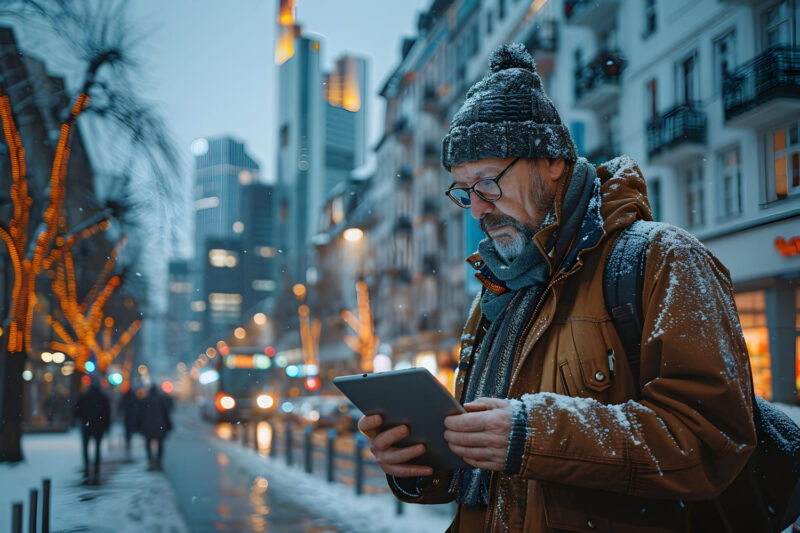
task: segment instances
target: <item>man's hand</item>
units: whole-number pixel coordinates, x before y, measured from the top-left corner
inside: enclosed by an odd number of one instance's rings
[[[431,475],[433,471],[432,467],[408,464],[410,460],[420,456],[426,452],[423,443],[401,448],[393,446],[409,434],[409,428],[405,425],[397,426],[382,432],[379,429],[382,423],[382,417],[378,415],[369,415],[361,418],[358,423],[359,430],[369,439],[370,449],[382,470],[387,474],[399,477],[414,477]]]
[[[505,463],[513,412],[511,402],[505,399],[485,398],[480,398],[464,405],[467,413],[449,416],[445,418],[445,425],[446,429],[444,436],[453,452],[460,456],[469,464],[475,467],[491,471],[503,471]]]

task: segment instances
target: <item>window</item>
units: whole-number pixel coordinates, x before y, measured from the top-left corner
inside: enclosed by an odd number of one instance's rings
[[[766,193],[768,202],[785,198],[791,195],[800,194],[800,141],[798,131],[800,124],[797,120],[787,125],[774,129],[767,133],[765,137],[765,143],[767,155],[767,188]]]
[[[696,52],[692,54],[680,61],[676,65],[676,93],[678,103],[689,106],[694,106],[694,103],[699,100],[698,80],[697,71],[697,59]]]
[[[281,147],[285,147],[288,145],[289,139],[289,126],[286,124],[281,127],[280,132],[280,143]]]
[[[644,27],[643,38],[647,37],[656,31],[657,27],[656,0],[645,0],[644,5]]]
[[[684,173],[686,209],[686,223],[689,228],[696,228],[705,225],[704,192],[702,174],[702,162],[688,166]]]
[[[652,119],[658,118],[657,93],[657,82],[655,78],[653,78],[646,83],[646,103],[647,107],[646,111]]]
[[[486,25],[486,31],[487,35],[491,35],[493,31],[493,14],[492,10],[487,12]]]
[[[785,0],[767,9],[762,15],[762,26],[763,30],[762,37],[762,45],[764,49],[783,44],[790,44],[791,20],[790,11],[787,0]]]
[[[718,166],[720,179],[719,182],[720,189],[718,192],[718,213],[720,218],[726,219],[741,214],[742,210],[741,201],[742,196],[741,191],[741,161],[739,147],[720,153],[718,160]]]
[[[735,294],[734,297],[750,359],[755,394],[767,400],[771,400],[772,396],[771,383],[771,370],[768,331],[766,321],[766,303],[764,291],[753,291]]]
[[[714,88],[717,93],[721,92],[723,82],[725,75],[733,70],[736,66],[736,35],[735,30],[731,30],[718,39],[714,41],[714,47],[715,59],[714,66],[715,70],[714,75]]]
[[[498,16],[499,20],[503,20],[505,16],[506,12],[505,5],[505,0],[498,0]]]
[[[661,183],[659,178],[653,178],[648,185],[648,197],[650,204],[652,217],[654,221],[662,220],[662,198]]]

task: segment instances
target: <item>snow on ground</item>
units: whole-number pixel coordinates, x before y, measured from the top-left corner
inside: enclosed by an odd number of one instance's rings
[[[396,515],[397,501],[392,494],[356,495],[353,487],[340,484],[330,484],[318,475],[309,474],[295,467],[289,467],[279,459],[260,456],[255,452],[234,442],[216,440],[215,446],[226,454],[232,462],[256,475],[261,475],[269,480],[269,491],[279,492],[281,499],[287,498],[297,505],[313,510],[317,514],[341,525],[343,531],[351,533],[441,533],[448,528],[453,519],[455,508],[450,505],[426,505],[404,504],[402,515]]]
[[[0,532],[11,526],[11,506],[13,502],[24,502],[23,530],[27,531],[29,489],[37,488],[41,491],[41,480],[45,477],[52,479],[51,500],[51,532],[56,533],[184,533],[188,531],[179,512],[171,487],[162,473],[146,471],[146,462],[142,456],[134,455],[133,460],[125,460],[121,445],[121,437],[113,432],[103,445],[101,472],[102,483],[98,486],[80,485],[82,466],[80,436],[76,429],[64,434],[32,434],[23,436],[23,450],[27,461],[14,465],[0,464]]]

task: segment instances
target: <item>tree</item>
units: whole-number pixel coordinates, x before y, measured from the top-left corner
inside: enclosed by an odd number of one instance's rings
[[[56,345],[75,359],[80,369],[93,355],[101,366],[107,366],[137,332],[141,322],[135,320],[113,343],[110,334],[115,319],[104,313],[105,304],[121,283],[122,276],[112,275],[125,236],[121,237],[86,298],[80,298],[75,287],[75,265],[72,251],[78,243],[109,228],[113,219],[119,219],[124,210],[119,202],[109,201],[92,215],[70,229],[64,211],[70,151],[77,119],[81,114],[92,114],[130,143],[122,173],[130,173],[132,167],[144,161],[162,197],[174,198],[177,190],[177,161],[162,121],[152,109],[137,98],[126,75],[133,65],[130,51],[133,44],[130,31],[125,25],[124,3],[120,1],[72,2],[65,0],[11,0],[3,6],[13,16],[42,23],[71,47],[83,66],[79,92],[63,115],[49,175],[49,188],[39,224],[33,224],[32,215],[38,215],[30,190],[22,138],[14,120],[13,103],[0,84],[0,117],[10,163],[11,179],[9,198],[14,211],[7,224],[0,220],[0,237],[8,254],[13,272],[13,284],[11,288],[10,302],[0,343],[0,461],[22,461],[21,438],[23,380],[22,375],[26,357],[32,346],[32,325],[42,297],[41,282],[48,277],[55,302],[45,319],[62,341]]]
[[[379,341],[374,329],[367,285],[365,281],[360,280],[356,282],[357,298],[357,314],[349,310],[343,310],[341,314],[342,318],[352,329],[356,335],[349,335],[345,337],[345,341],[351,349],[355,351],[360,357],[362,370],[368,372],[373,372],[373,360]]]

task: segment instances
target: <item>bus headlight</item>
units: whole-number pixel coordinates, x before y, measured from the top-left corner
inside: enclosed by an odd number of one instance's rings
[[[225,410],[229,410],[235,408],[236,402],[234,398],[228,395],[224,394],[219,394],[217,398],[217,402],[216,403],[217,409],[221,411]]]
[[[275,402],[271,395],[266,394],[262,394],[257,397],[256,402],[259,407],[263,409],[268,409],[273,407]]]

